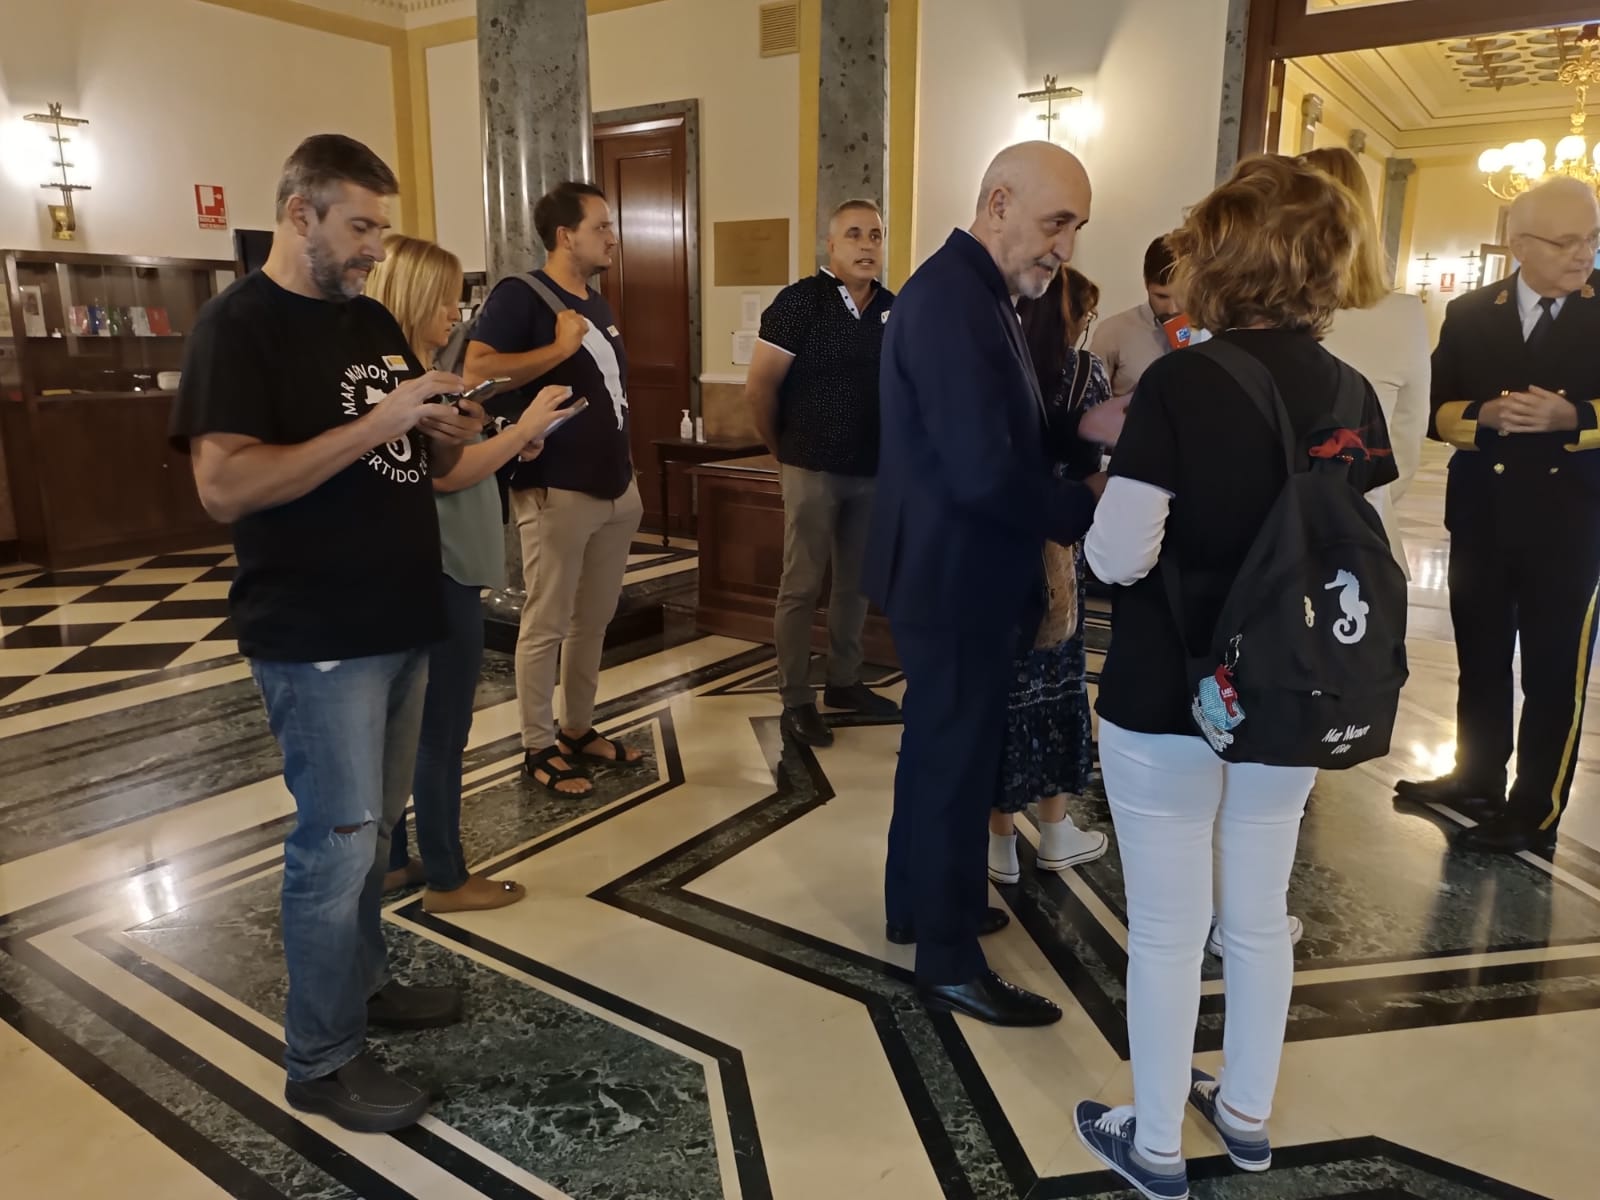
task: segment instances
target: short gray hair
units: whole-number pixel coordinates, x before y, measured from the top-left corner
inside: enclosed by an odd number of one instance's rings
[[[347,136],[336,134],[319,134],[306,138],[284,163],[276,198],[276,220],[283,221],[291,197],[298,195],[310,201],[319,219],[326,216],[340,184],[350,183],[381,196],[392,196],[399,193],[399,184],[393,172],[383,160],[367,146]]]
[[[1600,209],[1600,200],[1591,184],[1567,175],[1555,175],[1518,196],[1511,205],[1508,217],[1508,236],[1519,236],[1527,233],[1532,214],[1546,199],[1583,199]]]

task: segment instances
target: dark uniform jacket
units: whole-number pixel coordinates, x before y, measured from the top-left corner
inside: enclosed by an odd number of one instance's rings
[[[1503,485],[1534,474],[1571,473],[1588,491],[1600,491],[1600,437],[1600,271],[1582,291],[1569,295],[1543,345],[1535,353],[1525,343],[1516,275],[1452,301],[1432,361],[1432,437],[1455,446],[1459,452],[1452,457],[1447,525],[1454,519],[1449,507],[1458,506],[1464,489]],[[1512,391],[1524,391],[1533,385],[1564,394],[1578,409],[1578,429],[1566,433],[1505,435],[1476,422],[1482,405]]]

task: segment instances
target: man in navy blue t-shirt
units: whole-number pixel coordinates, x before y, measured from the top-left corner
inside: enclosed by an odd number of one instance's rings
[[[544,787],[563,796],[587,796],[594,788],[581,767],[584,760],[637,762],[639,755],[594,732],[593,719],[604,634],[618,602],[629,550],[643,513],[629,449],[625,351],[609,305],[586,281],[611,265],[617,240],[605,194],[590,184],[567,182],[542,198],[535,208],[535,224],[549,256],[535,276],[548,298],[517,277],[500,281],[486,301],[467,346],[464,373],[469,380],[507,376],[526,399],[548,385],[565,385],[588,406],[549,436],[545,452],[535,461],[519,464],[511,480],[511,507],[521,538],[525,591],[516,657],[516,674],[527,774]],[[559,654],[563,696],[562,723],[558,728],[553,707]]]

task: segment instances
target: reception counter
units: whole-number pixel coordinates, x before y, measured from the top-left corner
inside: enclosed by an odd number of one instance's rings
[[[699,495],[698,543],[699,553],[697,624],[702,631],[758,642],[772,642],[774,609],[783,566],[784,516],[778,465],[771,456],[763,455],[693,468]],[[868,663],[897,666],[887,621],[875,608],[869,612],[864,633],[864,652]],[[825,583],[813,621],[812,642],[815,650],[825,652],[828,645],[825,608],[829,587]]]

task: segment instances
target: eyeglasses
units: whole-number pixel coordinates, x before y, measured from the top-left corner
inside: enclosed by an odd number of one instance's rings
[[[1575,255],[1584,251],[1593,254],[1600,251],[1600,230],[1586,235],[1571,235],[1558,239],[1554,239],[1531,233],[1526,235],[1532,239],[1550,246],[1567,255]]]

